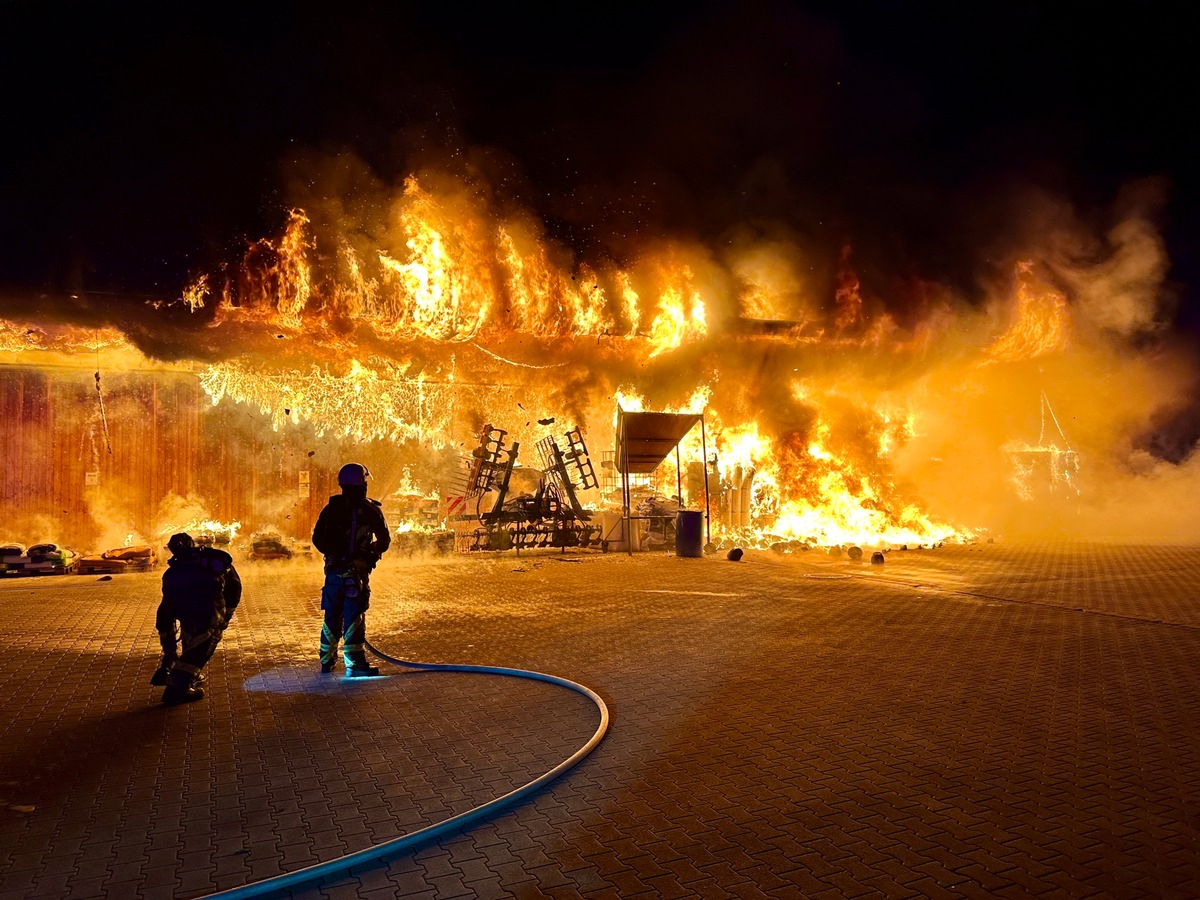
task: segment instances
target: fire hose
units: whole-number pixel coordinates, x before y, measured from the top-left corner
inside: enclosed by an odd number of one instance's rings
[[[565,678],[529,670],[492,666],[412,662],[389,656],[366,642],[365,647],[382,660],[398,666],[424,671],[501,675],[551,683],[582,694],[594,703],[600,713],[600,723],[591,738],[572,755],[537,778],[501,796],[454,816],[406,835],[314,865],[216,893],[206,895],[198,900],[229,900],[257,897],[326,877],[343,875],[352,868],[370,862],[376,862],[414,848],[517,804],[574,767],[591,753],[606,734],[609,723],[609,711],[603,699],[590,688]]]

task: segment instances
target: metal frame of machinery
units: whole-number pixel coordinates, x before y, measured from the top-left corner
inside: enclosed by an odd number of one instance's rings
[[[569,429],[562,437],[563,445],[552,435],[543,438],[535,445],[543,470],[535,495],[509,498],[510,484],[520,449],[518,441],[507,444],[508,433],[489,424],[481,430],[479,447],[474,450],[470,461],[465,494],[468,502],[475,500],[475,513],[459,517],[460,522],[478,521],[479,526],[458,537],[456,548],[466,551],[546,548],[588,547],[600,543],[600,527],[591,521],[591,513],[584,509],[578,498],[578,492],[598,487],[598,483],[580,428]],[[482,506],[490,496],[493,500],[485,511]]]

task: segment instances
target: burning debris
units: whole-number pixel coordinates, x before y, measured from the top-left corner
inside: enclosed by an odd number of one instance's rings
[[[211,547],[215,545],[221,547],[231,544],[236,538],[241,528],[241,523],[236,521],[228,523],[211,520],[201,521],[194,519],[182,525],[169,524],[158,530],[160,539],[168,538],[175,533],[187,533],[196,545]]]
[[[285,537],[275,530],[265,530],[251,535],[248,544],[240,549],[250,561],[260,561],[301,559],[310,560],[316,558],[311,542]]]
[[[293,558],[294,554],[293,550],[285,543],[283,538],[280,534],[272,532],[254,534],[251,539],[249,558],[253,560],[266,560],[289,559]]]

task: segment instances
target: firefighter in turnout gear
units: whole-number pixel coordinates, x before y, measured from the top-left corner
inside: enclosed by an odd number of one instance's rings
[[[324,618],[320,644],[321,673],[331,673],[336,665],[339,642],[344,640],[343,653],[347,676],[356,677],[379,675],[378,669],[369,665],[365,655],[365,616],[370,600],[369,576],[378,560],[389,547],[391,538],[379,501],[367,497],[367,479],[370,475],[366,467],[356,463],[348,463],[340,469],[337,479],[343,493],[332,496],[318,518],[312,538],[313,544],[325,558],[325,580],[321,602]]]
[[[190,535],[178,532],[169,539],[168,548],[172,553],[162,580],[162,600],[157,610],[156,626],[162,649],[162,660],[151,681],[153,685],[165,685],[162,702],[171,705],[199,700],[204,696],[201,671],[212,656],[241,599],[242,585],[231,556],[224,551],[196,546]]]

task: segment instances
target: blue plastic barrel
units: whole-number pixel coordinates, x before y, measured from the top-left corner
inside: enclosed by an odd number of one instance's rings
[[[679,510],[677,514],[676,531],[676,555],[680,557],[687,557],[698,558],[702,556],[703,539],[702,541],[703,515],[702,511]]]

